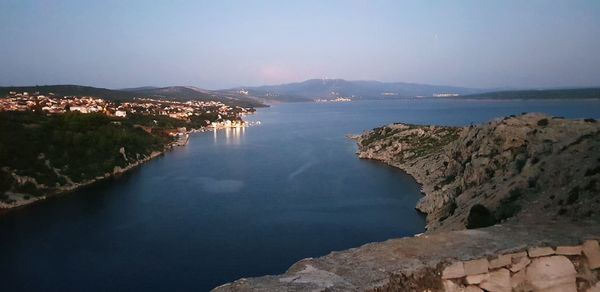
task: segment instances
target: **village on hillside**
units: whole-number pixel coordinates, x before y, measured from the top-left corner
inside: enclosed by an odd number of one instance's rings
[[[148,116],[164,116],[183,121],[189,121],[193,118],[208,117],[204,122],[206,127],[216,128],[243,127],[247,125],[240,117],[251,112],[255,109],[236,106],[229,106],[219,101],[189,101],[185,102],[150,98],[135,98],[131,101],[121,102],[110,101],[90,96],[61,96],[51,93],[44,95],[37,92],[17,92],[11,91],[8,95],[0,99],[0,111],[22,111],[43,112],[49,114],[60,114],[69,112],[90,113],[101,113],[111,117],[120,118],[126,118],[132,114]]]

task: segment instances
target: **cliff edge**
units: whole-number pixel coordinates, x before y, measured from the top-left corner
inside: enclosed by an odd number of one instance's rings
[[[360,158],[378,160],[402,169],[414,177],[422,186],[425,196],[418,202],[417,209],[427,214],[427,230],[453,230],[488,226],[508,220],[525,221],[600,219],[600,199],[597,195],[600,189],[600,124],[593,119],[571,120],[539,114],[525,114],[497,119],[481,125],[458,128],[453,127],[394,124],[375,129],[354,137],[358,144],[358,154]]]

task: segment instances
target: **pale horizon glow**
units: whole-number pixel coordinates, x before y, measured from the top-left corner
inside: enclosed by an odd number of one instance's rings
[[[183,85],[212,89],[287,83],[325,77],[352,80],[371,80],[487,88],[550,88],[600,86],[600,1],[563,0],[501,1],[316,1],[145,1],[5,0],[0,3],[0,86],[73,84],[112,88]]]

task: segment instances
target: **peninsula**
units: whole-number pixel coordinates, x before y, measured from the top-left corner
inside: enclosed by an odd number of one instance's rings
[[[7,209],[25,205],[59,194],[72,191],[101,180],[119,175],[143,163],[159,156],[172,147],[186,144],[190,131],[201,130],[209,128],[242,127],[246,125],[242,118],[244,114],[253,113],[254,109],[234,105],[230,106],[218,101],[204,101],[194,100],[184,101],[155,98],[126,96],[127,100],[107,99],[84,95],[68,95],[52,93],[9,91],[0,101],[0,188],[0,209]]]

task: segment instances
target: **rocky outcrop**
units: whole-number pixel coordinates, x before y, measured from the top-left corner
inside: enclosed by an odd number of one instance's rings
[[[589,256],[582,251],[587,246],[596,253],[600,250],[592,247],[600,237],[600,224],[584,221],[579,224],[554,222],[549,222],[532,227],[521,223],[497,225],[482,229],[434,232],[415,237],[396,239],[370,244],[340,252],[333,252],[323,257],[298,261],[282,275],[243,279],[217,287],[213,291],[482,291],[480,287],[489,291],[528,291],[532,288],[545,288],[565,287],[571,289],[574,283],[580,292],[597,285],[600,275],[600,269],[591,265],[592,251]],[[538,291],[574,291],[560,290],[537,290]],[[551,254],[543,253],[549,247]],[[549,276],[553,281],[546,281]]]
[[[571,120],[539,114],[525,114],[498,119],[485,124],[460,128],[437,126],[424,126],[397,124],[381,127],[354,137],[359,147],[358,156],[362,158],[379,160],[404,170],[418,180],[425,195],[418,203],[417,209],[427,214],[427,230],[453,230],[486,226],[507,220],[523,220],[542,221],[554,218],[576,220],[587,218],[600,219],[600,199],[597,195],[600,190],[600,124],[593,119]]]
[[[574,246],[560,246],[555,249],[551,247],[534,247],[522,252],[498,255],[490,260],[486,257],[474,260],[453,262],[442,271],[442,280],[445,291],[518,291],[522,292],[531,291],[550,291],[565,292],[592,291],[599,285],[600,275],[599,266],[594,265],[594,259],[600,256],[600,248],[597,240],[587,240],[582,245]],[[581,253],[587,245],[589,253]]]

